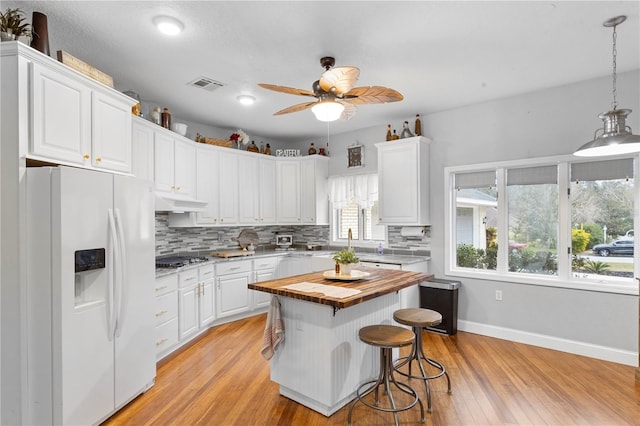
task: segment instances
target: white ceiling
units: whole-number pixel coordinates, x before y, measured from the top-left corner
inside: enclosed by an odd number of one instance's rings
[[[361,68],[357,86],[380,85],[394,88],[404,95],[403,102],[360,106],[354,119],[330,123],[331,134],[395,123],[421,115],[612,74],[612,30],[601,25],[609,17],[625,14],[629,19],[618,27],[618,73],[640,68],[640,1],[465,1],[289,1],[285,2],[263,1],[2,1],[2,9],[19,6],[31,21],[32,10],[47,14],[51,55],[61,49],[113,76],[116,89],[137,91],[143,99],[169,108],[175,117],[229,129],[241,128],[249,134],[284,141],[303,140],[327,135],[327,124],[315,120],[311,110],[274,117],[276,111],[310,98],[272,92],[258,87],[256,83],[268,83],[310,90],[323,71],[318,60],[323,56],[335,56],[337,65],[352,65]],[[185,23],[184,33],[174,37],[161,35],[151,22],[157,15],[171,15]],[[202,75],[225,83],[224,87],[211,92],[186,85]],[[253,94],[258,100],[251,108],[240,105],[235,99],[241,93]]]

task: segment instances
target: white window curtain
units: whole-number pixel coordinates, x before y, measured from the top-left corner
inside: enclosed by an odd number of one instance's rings
[[[339,209],[343,208],[354,202],[358,204],[361,208],[371,208],[378,199],[378,178],[377,174],[361,174],[363,175],[341,176],[333,176],[328,178],[329,192],[329,200],[333,203],[333,207]]]

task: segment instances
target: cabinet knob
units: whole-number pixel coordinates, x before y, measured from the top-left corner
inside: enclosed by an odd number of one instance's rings
[[[84,154],[83,157],[85,159],[89,159],[90,157],[90,155],[88,154]]]
[[[180,191],[181,189],[182,188],[178,186],[176,187],[175,187],[177,191]]]
[[[102,161],[101,157],[98,157],[94,160],[97,162],[101,162]]]
[[[220,222],[223,222],[225,220],[222,218],[220,218]]]
[[[171,190],[174,190],[175,189],[175,185],[172,185],[171,188]]]

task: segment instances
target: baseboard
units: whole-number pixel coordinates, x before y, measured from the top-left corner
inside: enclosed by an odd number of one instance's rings
[[[577,341],[523,331],[458,319],[458,330],[512,341],[580,355],[627,365],[637,367],[638,365],[638,353],[629,351]]]

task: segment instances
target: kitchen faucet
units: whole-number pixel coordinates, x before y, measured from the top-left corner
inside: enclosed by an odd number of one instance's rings
[[[350,227],[348,230],[348,244],[347,248],[350,252],[351,248],[352,232],[351,228]]]

